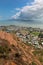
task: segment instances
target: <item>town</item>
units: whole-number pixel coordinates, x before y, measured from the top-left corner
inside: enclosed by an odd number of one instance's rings
[[[31,45],[36,48],[43,49],[43,29],[38,28],[26,27],[21,27],[13,25],[9,25],[11,26],[0,26],[0,30],[6,31],[7,33],[11,33],[11,32],[15,34],[17,37],[21,39],[21,41],[28,45]]]

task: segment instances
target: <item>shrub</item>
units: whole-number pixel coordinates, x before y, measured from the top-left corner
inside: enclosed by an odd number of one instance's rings
[[[32,62],[32,65],[36,65],[36,63],[34,62]]]

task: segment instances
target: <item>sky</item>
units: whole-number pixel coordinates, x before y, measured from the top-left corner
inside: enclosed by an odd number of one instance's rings
[[[0,0],[0,20],[8,19],[12,16],[15,15],[18,11],[16,9],[20,10],[18,9],[21,8],[25,6],[26,5],[27,5],[28,1],[30,3],[34,0]]]
[[[43,23],[43,0],[0,0],[0,20],[3,20],[14,19],[27,20],[25,21],[29,20],[30,22],[34,22],[39,23],[37,22],[42,23]]]

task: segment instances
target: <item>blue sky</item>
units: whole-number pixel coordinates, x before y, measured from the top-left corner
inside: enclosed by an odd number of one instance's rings
[[[16,14],[16,12],[19,12],[15,9],[20,8],[21,8],[25,6],[29,3],[29,4],[35,0],[0,0],[0,20],[3,20],[8,19],[12,16]]]
[[[31,22],[39,23],[37,22],[42,23],[43,23],[43,0],[0,0],[0,20],[6,20],[11,19],[15,19],[28,20]]]

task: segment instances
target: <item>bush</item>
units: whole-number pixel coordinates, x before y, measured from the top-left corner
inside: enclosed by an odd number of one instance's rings
[[[18,53],[16,53],[15,56],[17,58],[19,58],[21,55]]]
[[[4,53],[3,48],[4,47],[0,46],[0,53]]]
[[[32,62],[32,65],[36,65],[36,63],[34,62]]]
[[[43,62],[43,61],[42,57],[39,57],[39,61],[42,62]]]
[[[0,46],[0,53],[3,53],[1,54],[5,53],[9,53],[11,50],[12,49],[7,46]]]

